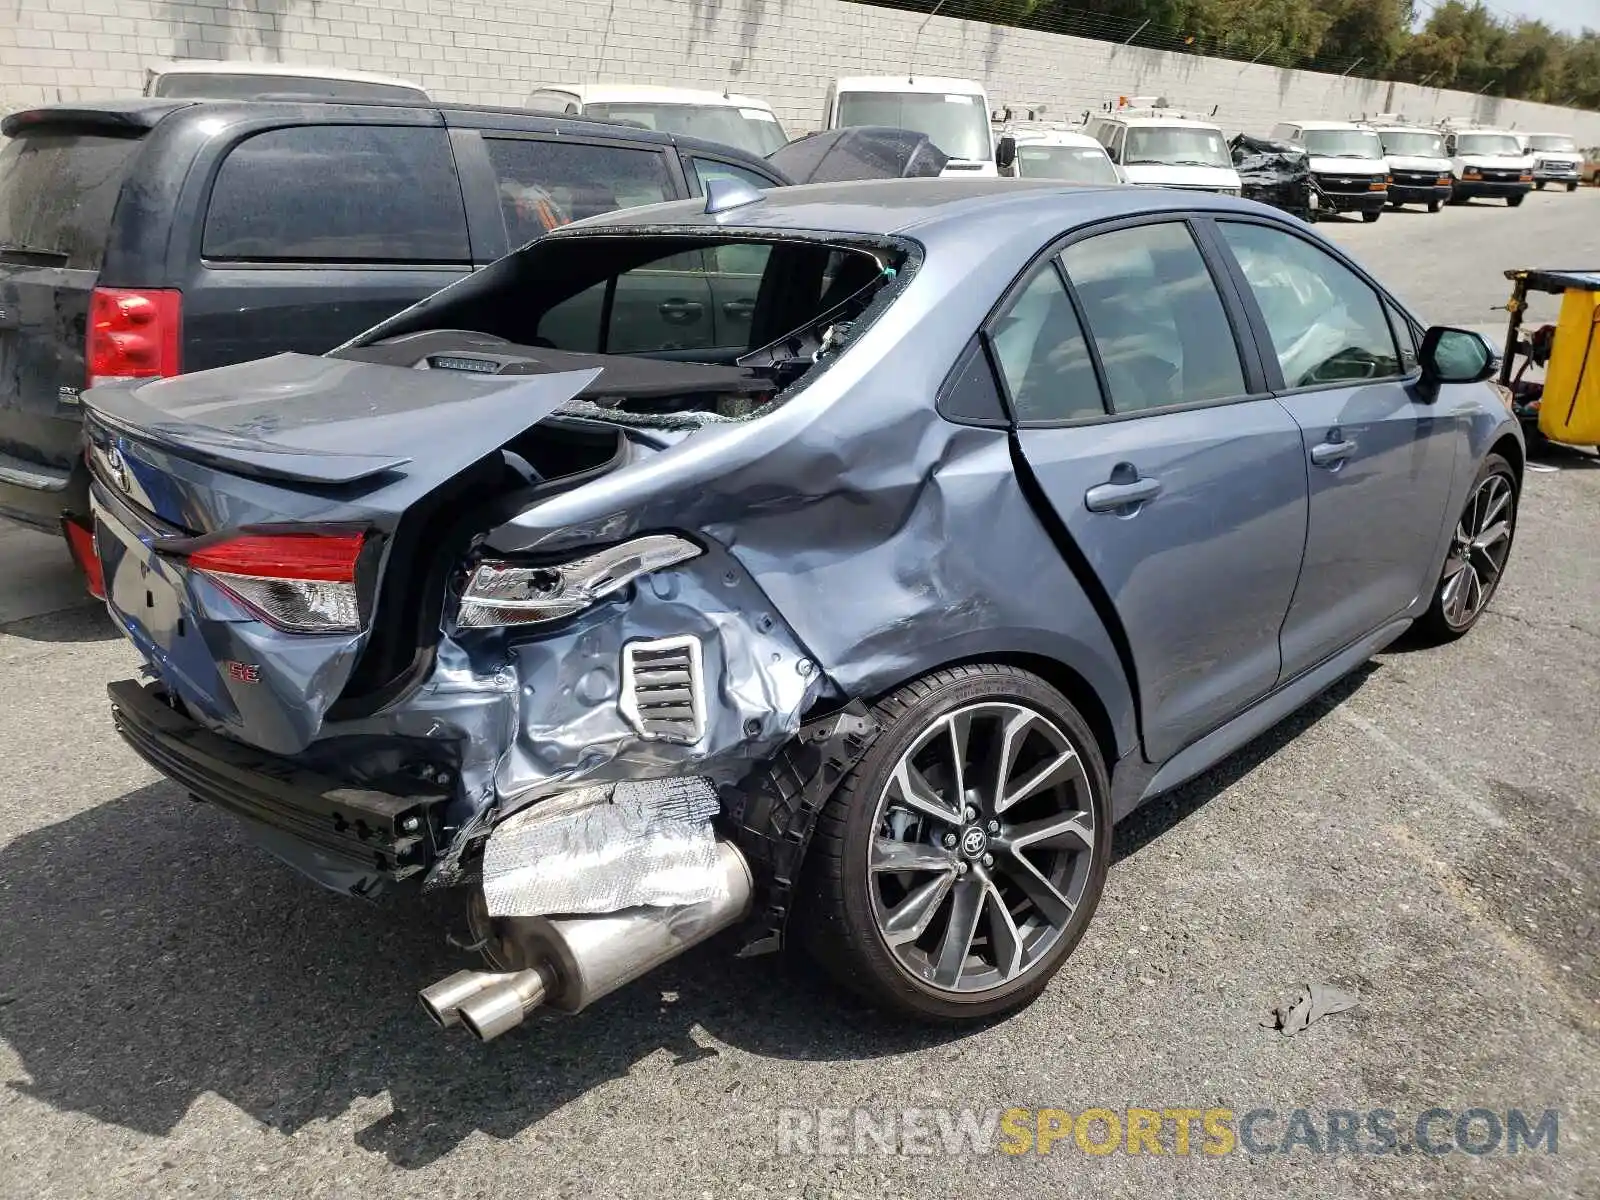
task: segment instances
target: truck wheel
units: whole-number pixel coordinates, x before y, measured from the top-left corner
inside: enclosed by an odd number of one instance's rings
[[[1373,223],[1378,221],[1382,215],[1382,210],[1366,211],[1362,213],[1362,218],[1365,223]]]
[[[1569,193],[1575,192],[1578,188],[1579,184],[1575,182],[1568,182],[1566,186]]]
[[[907,685],[874,707],[883,732],[841,783],[822,811],[804,873],[796,916],[801,945],[840,982],[881,1007],[920,1019],[947,1022],[980,1020],[1018,1008],[1035,999],[1081,938],[1101,895],[1111,849],[1109,783],[1100,750],[1086,722],[1064,696],[1037,676],[1008,665],[986,664],[942,669]]]
[[[1543,191],[1546,185],[1546,181],[1540,180],[1541,181],[1536,181],[1534,185],[1536,190]]]
[[[1509,195],[1506,199],[1507,207],[1515,208],[1520,206],[1525,198],[1526,194]]]
[[[1436,199],[1428,200],[1427,207],[1428,213],[1439,213],[1441,206],[1440,201]]]

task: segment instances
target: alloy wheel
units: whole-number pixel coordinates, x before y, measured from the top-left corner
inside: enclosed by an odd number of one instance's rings
[[[869,854],[871,899],[878,932],[902,969],[927,986],[965,994],[984,992],[1011,982],[1045,959],[1072,921],[1082,901],[1095,855],[1095,820],[1088,771],[1071,741],[1053,719],[1028,705],[984,701],[938,718],[899,758],[878,799]]]
[[[1452,539],[1440,584],[1440,606],[1445,622],[1456,631],[1468,627],[1483,610],[1499,581],[1510,549],[1515,515],[1515,492],[1510,478],[1496,472],[1483,480],[1469,499]]]

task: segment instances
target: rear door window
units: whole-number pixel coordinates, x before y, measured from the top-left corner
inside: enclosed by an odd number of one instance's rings
[[[1048,422],[1103,416],[1105,412],[1090,353],[1062,280],[1053,263],[1047,263],[1009,303],[991,328],[992,343],[1019,423]]]
[[[257,133],[235,146],[224,161],[214,183],[204,231],[203,254],[207,259],[222,261],[376,263],[464,263],[470,261],[465,209],[446,133],[442,128],[356,125],[311,125]]]
[[[562,224],[603,213],[678,197],[664,151],[575,141],[485,136],[484,142],[495,173],[510,246],[519,247]]]
[[[1179,220],[1137,226],[1093,236],[1069,246],[1061,257],[1079,300],[1101,360],[1114,412],[1122,413],[1238,397],[1247,391],[1231,325],[1217,288],[1187,225]]]
[[[49,255],[65,267],[99,270],[117,201],[126,172],[141,143],[138,137],[81,132],[53,132],[44,127],[11,139],[0,151],[0,252]]]

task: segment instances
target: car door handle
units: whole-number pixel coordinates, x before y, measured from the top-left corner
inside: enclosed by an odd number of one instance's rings
[[[1151,477],[1125,479],[1120,477],[1123,473],[1119,468],[1109,482],[1090,488],[1085,494],[1085,504],[1089,511],[1098,513],[1115,512],[1135,507],[1151,500],[1160,493],[1162,486],[1159,480]]]
[[[1343,439],[1336,430],[1329,434],[1329,440],[1312,447],[1310,451],[1311,462],[1320,467],[1336,468],[1352,455],[1358,447],[1354,441]]]
[[[750,299],[739,299],[723,302],[722,311],[725,316],[738,320],[746,320],[751,318],[755,305],[754,301]]]
[[[658,305],[658,312],[668,323],[682,325],[691,324],[701,319],[705,308],[700,302],[678,299],[670,299]]]

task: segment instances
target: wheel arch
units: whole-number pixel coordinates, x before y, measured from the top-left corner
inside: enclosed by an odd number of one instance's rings
[[[919,667],[915,672],[878,691],[868,703],[875,703],[915,680],[939,671],[988,663],[1015,667],[1035,675],[1062,693],[1082,716],[1093,734],[1107,771],[1131,748],[1119,742],[1117,727],[1105,700],[1084,674],[1060,659],[1043,654],[1024,651],[1004,650],[991,652],[972,653]]]
[[[1511,465],[1519,493],[1522,485],[1526,459],[1524,446],[1514,434],[1508,432],[1491,445],[1488,453],[1501,455]]]

